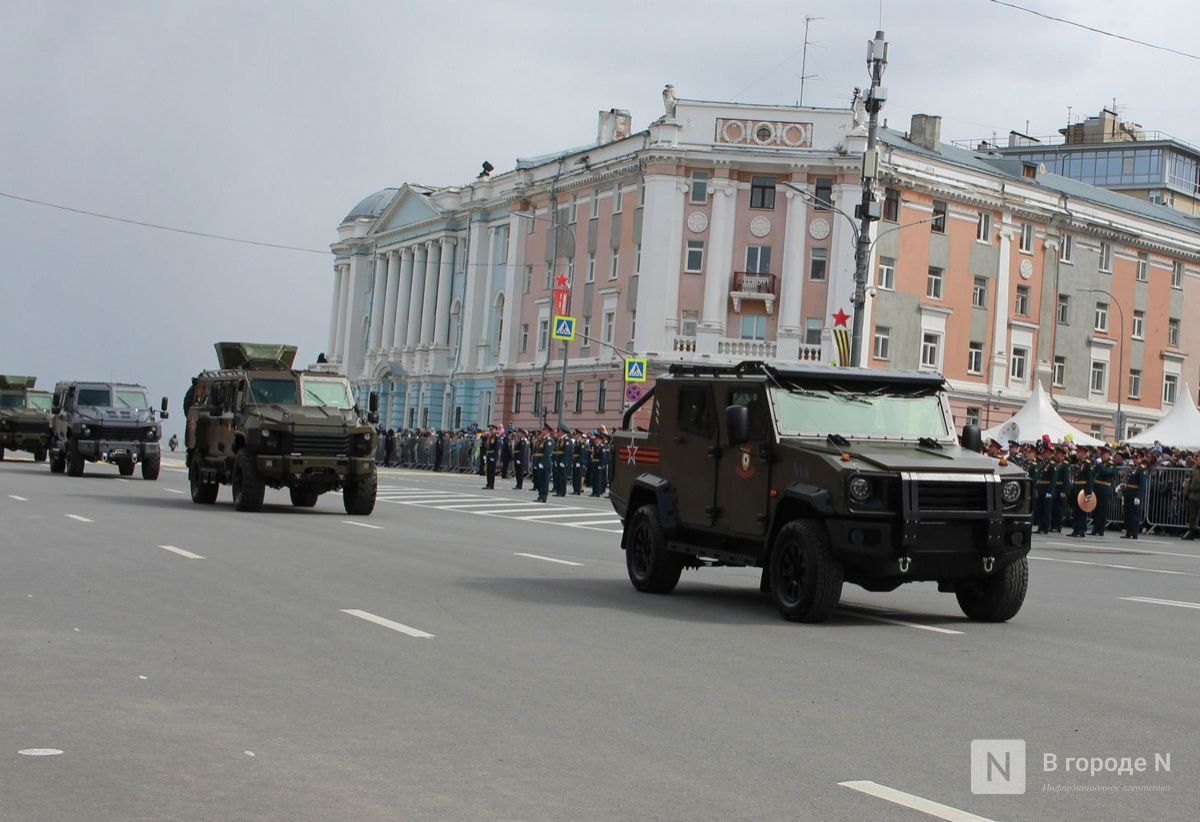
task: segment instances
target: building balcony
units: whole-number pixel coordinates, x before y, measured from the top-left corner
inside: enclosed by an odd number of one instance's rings
[[[772,314],[774,302],[776,298],[777,276],[769,273],[734,272],[734,285],[730,295],[732,299],[735,311],[740,313],[742,300],[763,300],[767,314]]]
[[[717,353],[720,355],[744,358],[765,359],[775,359],[778,345],[773,341],[732,338],[723,338],[718,341]]]

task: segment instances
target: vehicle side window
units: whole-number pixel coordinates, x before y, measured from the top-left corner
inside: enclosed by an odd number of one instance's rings
[[[725,406],[742,405],[749,409],[750,427],[750,435],[752,440],[758,440],[765,439],[767,434],[765,401],[761,390],[730,389]]]
[[[703,436],[711,436],[714,429],[714,418],[711,406],[711,395],[708,387],[684,387],[679,390],[678,398],[677,425],[680,430]]]

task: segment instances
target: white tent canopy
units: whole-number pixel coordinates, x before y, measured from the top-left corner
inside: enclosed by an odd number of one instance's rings
[[[1076,429],[1064,420],[1054,409],[1039,380],[1025,405],[1009,420],[982,432],[983,440],[994,439],[1004,444],[1010,441],[1025,443],[1034,443],[1042,439],[1043,435],[1048,435],[1054,444],[1068,439],[1078,445],[1099,446],[1105,443]]]
[[[1126,441],[1127,444],[1137,447],[1150,447],[1156,441],[1171,448],[1200,449],[1200,413],[1195,404],[1190,391],[1190,387],[1184,384],[1181,396],[1177,396],[1175,405],[1160,421],[1146,430]]]

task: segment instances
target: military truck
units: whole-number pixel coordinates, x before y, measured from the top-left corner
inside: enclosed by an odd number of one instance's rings
[[[149,403],[147,389],[142,385],[101,381],[65,381],[57,383],[52,398],[49,453],[51,472],[82,476],[86,462],[106,462],[116,465],[121,476],[131,476],[140,463],[142,479],[154,481],[159,477],[161,465],[161,419],[168,418],[167,399],[163,397],[158,415]]]
[[[966,426],[960,447],[940,374],[827,367],[781,368],[754,361],[728,366],[673,366],[624,416],[622,429],[613,434],[617,450],[611,500],[624,525],[621,542],[630,579],[639,592],[670,593],[686,568],[725,566],[762,568],[760,590],[771,595],[782,616],[792,621],[824,622],[836,607],[845,581],[873,592],[891,591],[906,582],[933,581],[941,592],[954,592],[962,610],[970,620],[1006,621],[1019,611],[1027,589],[1030,540],[1031,483],[1022,469],[978,454],[979,427]]]
[[[36,462],[46,461],[50,427],[50,397],[47,392],[35,391],[36,378],[31,376],[0,375],[0,460],[4,459],[6,450],[31,452]]]
[[[266,487],[288,488],[294,507],[313,507],[322,492],[341,490],[346,513],[353,515],[370,515],[376,501],[377,479],[374,459],[378,397],[372,392],[365,416],[355,404],[347,377],[326,371],[293,370],[296,346],[239,342],[219,342],[215,345],[219,369],[204,371],[194,378],[183,403],[187,417],[185,445],[192,500],[198,504],[214,504],[221,484],[231,484],[235,508],[240,511],[257,511],[263,505]]]

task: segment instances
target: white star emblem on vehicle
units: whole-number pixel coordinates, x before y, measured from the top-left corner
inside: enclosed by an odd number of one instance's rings
[[[631,445],[628,449],[628,455],[627,464],[636,464],[636,459],[637,447]]]

